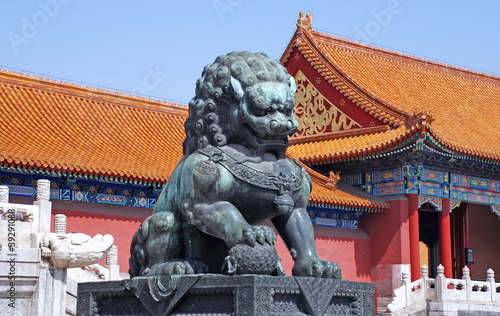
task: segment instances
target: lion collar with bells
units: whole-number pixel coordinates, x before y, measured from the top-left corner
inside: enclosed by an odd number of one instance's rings
[[[226,169],[236,178],[242,181],[258,187],[277,191],[277,195],[273,202],[277,208],[280,214],[285,214],[291,211],[294,206],[294,202],[290,194],[293,192],[301,189],[303,184],[302,170],[300,166],[295,160],[289,160],[293,162],[293,170],[290,172],[289,168],[286,168],[288,164],[286,160],[281,160],[274,163],[274,171],[264,171],[239,161],[231,156],[220,148],[209,145],[202,149],[198,149],[198,152],[208,157],[213,162],[218,164]]]

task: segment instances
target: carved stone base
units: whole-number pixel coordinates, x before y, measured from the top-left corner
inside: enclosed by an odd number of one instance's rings
[[[84,283],[79,284],[78,291],[77,315],[219,315],[375,315],[375,284],[348,281],[287,276],[283,277],[250,275],[232,276],[210,275],[187,275],[170,277],[141,277],[130,280]]]

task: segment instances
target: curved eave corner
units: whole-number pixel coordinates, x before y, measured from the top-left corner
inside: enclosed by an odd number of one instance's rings
[[[435,131],[430,127],[427,128],[427,134],[430,136],[426,136],[424,145],[429,145],[425,147],[432,151],[440,153],[451,157],[451,156],[459,158],[466,158],[472,160],[486,162],[498,165],[500,162],[500,153],[494,151],[477,148],[472,148],[468,146],[455,142],[444,137]]]

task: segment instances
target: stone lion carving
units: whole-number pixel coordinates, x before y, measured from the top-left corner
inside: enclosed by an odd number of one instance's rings
[[[186,137],[183,146],[183,156],[158,199],[154,213],[141,224],[131,241],[130,276],[143,276],[199,273],[220,273],[222,267],[227,273],[283,274],[275,248],[276,235],[270,227],[257,224],[270,219],[287,246],[294,260],[293,275],[333,278],[341,278],[340,268],[336,263],[320,260],[315,249],[313,229],[306,208],[312,185],[308,173],[296,162],[285,157],[289,136],[297,131],[298,124],[293,115],[295,100],[295,82],[279,62],[262,53],[233,52],[216,58],[215,62],[205,67],[200,79],[196,82],[196,96],[189,102],[189,117],[185,123]]]
[[[114,239],[110,234],[102,235],[98,234],[92,238],[86,234],[78,233],[65,234],[47,233],[43,236],[41,245],[42,253],[42,257],[50,259],[51,265],[56,268],[64,269],[88,266],[99,262],[103,260],[107,251],[113,246]]]

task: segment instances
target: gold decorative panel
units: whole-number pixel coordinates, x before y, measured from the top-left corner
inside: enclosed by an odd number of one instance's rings
[[[354,127],[360,127],[361,125],[349,117],[338,108],[326,99],[306,77],[300,70],[296,74],[295,79],[297,88],[296,97],[295,117],[299,123],[299,129],[297,134],[301,136],[311,135],[350,129]],[[340,105],[344,105],[346,100],[340,99]]]
[[[424,264],[428,267],[430,266],[429,257],[429,249],[426,244],[421,241],[419,243],[420,265],[420,267]]]

